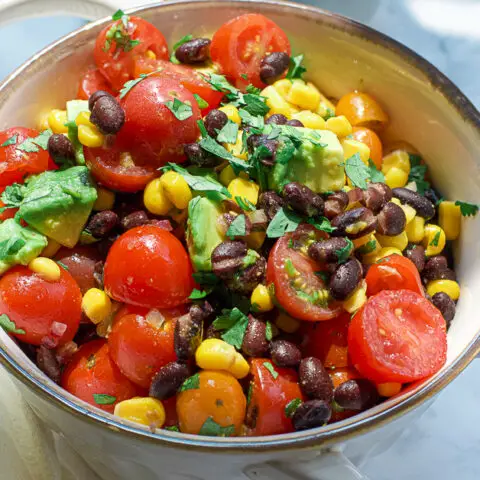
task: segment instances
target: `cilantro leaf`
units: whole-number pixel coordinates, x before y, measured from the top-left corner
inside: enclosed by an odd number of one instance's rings
[[[93,394],[93,397],[96,404],[101,405],[111,405],[116,402],[116,398],[117,397],[106,394]]]
[[[0,198],[6,207],[10,208],[19,207],[24,199],[23,186],[15,182],[14,184],[7,186],[3,193],[2,193]]]
[[[479,206],[474,204],[468,203],[469,202],[456,201],[455,204],[456,205],[460,207],[460,209],[462,216],[475,216],[479,210]]]
[[[302,79],[303,75],[306,71],[306,67],[302,63],[305,55],[301,54],[297,56],[290,58],[290,63],[286,78],[291,80],[296,79]]]
[[[409,154],[410,166],[410,170],[408,178],[408,182],[415,182],[418,194],[424,195],[426,190],[430,188],[430,183],[425,180],[425,176],[427,171],[427,166],[421,164],[421,156],[413,154]]]
[[[250,165],[245,161],[235,157],[222,146],[216,142],[211,136],[206,136],[201,139],[200,143],[201,148],[210,153],[224,159],[228,161],[234,170],[237,175],[241,171],[247,171],[250,169]]]
[[[188,104],[181,101],[177,98],[172,101],[171,100],[164,103],[177,119],[181,121],[185,120],[191,117],[193,114],[191,105]]]
[[[199,435],[209,436],[224,437],[232,436],[235,432],[235,426],[231,425],[226,427],[221,426],[214,421],[212,417],[208,417],[202,426],[199,432]]]
[[[360,254],[365,255],[374,252],[376,248],[376,240],[372,239],[362,246],[357,250]]]
[[[242,120],[242,123],[257,129],[261,130],[263,129],[265,124],[263,116],[257,116],[253,115],[248,111],[242,108],[239,109],[239,114]]]
[[[295,231],[302,220],[300,216],[283,206],[277,213],[268,226],[266,233],[268,238],[277,238],[282,237],[286,233]]]
[[[429,245],[432,246],[438,246],[439,241],[441,233],[439,229],[435,235],[431,241],[430,241]]]
[[[0,147],[5,147],[16,144],[18,136],[19,135],[13,135],[12,137],[8,138],[5,142],[0,145]]]
[[[180,431],[178,426],[174,425],[170,426],[164,427],[165,430],[170,431],[178,432]]]
[[[134,29],[129,28],[129,16],[119,9],[112,17],[115,21],[107,31],[106,34],[106,38],[103,49],[104,53],[109,51],[114,41],[115,45],[115,53],[119,50],[123,50],[124,52],[128,52],[141,43],[139,40],[133,40],[131,37],[130,31],[134,32]],[[119,19],[122,22],[118,23]]]
[[[218,277],[212,272],[195,272],[191,274],[193,275],[192,276],[195,281],[196,282],[201,285],[215,285],[219,283],[220,281],[219,277]]]
[[[296,398],[292,400],[285,406],[285,416],[288,418],[292,418],[295,412],[299,406],[303,403],[301,399],[300,398]]]
[[[274,379],[277,379],[279,375],[277,371],[275,369],[271,362],[264,362],[263,365],[270,373]]]
[[[4,331],[8,333],[19,334],[25,334],[25,331],[22,329],[17,329],[17,328],[14,322],[10,320],[10,318],[5,314],[1,314],[0,317],[0,328],[3,328]]]
[[[368,169],[370,180],[371,182],[376,183],[383,183],[385,182],[385,178],[383,173],[376,168],[376,166],[372,160],[373,159],[369,159],[368,164]]]
[[[237,140],[238,130],[238,124],[230,120],[228,120],[224,127],[218,131],[217,142],[224,143],[235,144]]]
[[[192,300],[197,300],[202,299],[209,295],[210,292],[211,294],[211,291],[205,290],[199,290],[195,288],[194,288],[188,298]]]
[[[238,96],[239,90],[232,85],[228,82],[225,76],[213,73],[203,76],[204,80],[212,86],[216,90],[225,93],[230,93]]]
[[[199,374],[197,373],[190,377],[185,380],[179,389],[179,392],[188,391],[186,390],[195,389],[199,389],[200,383]]]
[[[345,239],[347,243],[343,248],[336,250],[335,251],[335,255],[337,256],[337,260],[339,264],[342,264],[346,262],[350,256],[351,252],[352,252],[354,247],[353,243],[349,238],[345,237]]]
[[[121,20],[124,15],[125,17],[125,13],[120,9],[119,8],[112,16],[112,20],[117,21],[117,20]]]
[[[275,162],[282,165],[286,165],[292,158],[295,152],[295,146],[291,139],[281,136],[275,155]]]
[[[124,98],[130,90],[145,78],[146,78],[146,75],[142,74],[137,78],[132,80],[127,81],[124,85],[122,89],[120,91],[120,96],[119,94],[120,99]]]
[[[26,245],[26,241],[22,238],[14,236],[0,242],[0,259],[4,259],[8,257],[13,256],[17,253]]]
[[[28,153],[33,153],[38,152],[40,148],[46,150],[48,146],[48,141],[50,137],[53,133],[51,129],[47,129],[39,134],[39,135],[33,138],[29,138],[25,139],[25,141],[15,147],[17,150],[24,151]]]
[[[228,229],[226,235],[231,239],[239,236],[241,237],[246,235],[246,218],[244,214],[240,214],[233,220]]]
[[[259,116],[263,117],[270,111],[270,107],[266,104],[266,98],[257,94],[248,93],[243,95],[242,99],[245,104],[246,105],[242,108],[249,113],[254,116]]]
[[[359,154],[356,153],[345,161],[345,172],[348,177],[351,181],[354,186],[363,189],[367,189],[367,181],[370,177],[368,168],[361,159]]]
[[[205,100],[199,95],[195,93],[193,95],[197,102],[199,108],[202,109],[208,108],[209,105],[207,101]]]
[[[273,329],[272,325],[270,321],[267,321],[266,324],[265,337],[267,341],[271,341],[273,337]]]
[[[69,267],[62,262],[60,261],[56,261],[56,263],[64,269],[64,270],[69,271]]]
[[[170,62],[174,63],[175,64],[179,64],[181,63],[177,58],[175,54],[177,49],[177,48],[193,39],[193,35],[192,34],[188,34],[183,37],[177,42],[173,45],[172,54],[171,52],[170,58]]]
[[[256,210],[256,206],[246,198],[245,197],[235,196],[235,200],[236,202],[242,210],[247,212],[250,211],[254,211]]]
[[[331,224],[329,220],[325,217],[319,217],[315,218],[308,218],[306,222],[313,226],[318,230],[323,231],[329,233],[333,232],[336,229]]]
[[[243,340],[248,323],[248,318],[239,308],[235,307],[230,310],[223,310],[221,316],[217,317],[212,326],[217,330],[226,330],[221,336],[223,340],[237,348],[238,350],[242,347]]]

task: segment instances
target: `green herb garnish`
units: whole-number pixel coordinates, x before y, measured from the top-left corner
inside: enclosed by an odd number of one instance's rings
[[[271,362],[264,362],[263,365],[270,373],[274,379],[277,379],[279,375],[277,371],[274,368]]]
[[[211,294],[211,291],[205,290],[199,290],[195,288],[194,288],[188,298],[192,300],[197,300],[202,299],[209,295],[210,292]]]
[[[290,58],[290,63],[288,71],[286,77],[291,80],[296,79],[302,79],[303,75],[306,71],[306,67],[302,63],[305,55],[301,54]]]
[[[235,426],[231,425],[226,427],[222,427],[213,420],[212,417],[208,417],[204,424],[202,426],[199,432],[199,435],[209,436],[224,437],[232,436],[235,432]]]
[[[197,94],[193,94],[194,98],[195,98],[200,109],[203,109],[208,108],[209,105],[208,102],[201,97]]]
[[[240,237],[246,235],[246,219],[244,214],[240,214],[233,220],[228,229],[226,234],[231,240],[235,237]]]
[[[367,182],[370,178],[370,173],[368,168],[361,159],[359,154],[356,153],[345,161],[345,172],[348,177],[354,186],[363,189],[367,189]]]
[[[267,341],[271,341],[273,338],[273,328],[271,322],[267,321],[266,324],[265,337]]]
[[[431,241],[430,240],[429,246],[438,246],[439,241],[441,232],[439,231],[437,231],[437,232]]]
[[[335,251],[335,255],[337,256],[338,262],[340,264],[342,264],[346,262],[350,256],[351,253],[354,247],[353,243],[350,239],[345,237],[345,239],[347,243],[344,247],[340,249]]]
[[[14,322],[10,320],[10,318],[5,314],[1,314],[0,317],[0,328],[2,328],[5,332],[10,333],[22,335],[26,332],[22,329],[17,329],[17,328]]]
[[[408,182],[415,182],[417,191],[419,194],[424,195],[425,191],[430,188],[430,184],[425,180],[425,176],[427,171],[427,166],[421,164],[421,156],[413,154],[409,154],[410,170],[408,178]]]
[[[177,98],[172,101],[171,100],[164,103],[177,119],[181,121],[185,120],[191,117],[193,114],[191,105],[188,104],[181,101]]]
[[[479,206],[474,204],[469,203],[460,201],[456,201],[455,204],[456,205],[460,207],[460,209],[462,216],[475,216],[479,210]]]
[[[0,147],[5,147],[16,144],[18,136],[19,135],[13,135],[12,137],[8,138],[5,142],[0,145]]]
[[[277,213],[268,226],[266,233],[268,238],[279,238],[287,233],[295,231],[302,220],[300,216],[284,207],[282,207]]]
[[[285,416],[288,418],[292,418],[295,412],[299,406],[303,403],[301,399],[297,398],[296,398],[292,400],[285,406]]]
[[[51,129],[47,129],[39,134],[39,135],[33,138],[29,138],[25,139],[22,143],[17,145],[15,149],[29,153],[34,153],[39,151],[40,149],[47,150],[48,145],[48,141],[50,137],[53,133]]]
[[[225,341],[240,350],[243,342],[243,340],[248,323],[248,318],[239,308],[235,307],[232,310],[224,309],[221,316],[217,317],[212,326],[217,330],[225,330],[221,337]]]
[[[255,205],[246,198],[244,197],[236,196],[235,199],[236,202],[242,210],[247,212],[251,211],[255,211],[256,209]]]
[[[199,378],[199,374],[198,373],[186,379],[183,383],[179,389],[179,392],[181,392],[193,389],[198,389],[200,380]]]
[[[111,405],[116,402],[116,398],[117,397],[106,394],[93,394],[93,397],[96,404],[101,405]]]
[[[217,142],[224,143],[235,144],[237,140],[237,136],[239,127],[234,121],[228,120],[228,121],[221,130],[218,131]]]
[[[179,47],[193,39],[193,35],[192,34],[188,34],[183,37],[177,42],[173,45],[172,54],[171,52],[170,58],[170,62],[175,63],[173,64],[178,64],[182,63],[176,58],[175,52]]]

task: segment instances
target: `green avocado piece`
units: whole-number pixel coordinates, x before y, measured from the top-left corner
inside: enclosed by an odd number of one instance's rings
[[[224,239],[217,229],[217,220],[222,213],[222,211],[217,203],[205,197],[193,197],[188,206],[187,243],[189,252],[195,271],[212,271],[211,255],[213,251]]]
[[[40,254],[47,244],[47,238],[41,234],[28,227],[23,227],[13,219],[8,219],[0,224],[0,274],[2,274],[14,265],[26,265]]]
[[[68,169],[55,171],[48,171],[29,179],[22,189],[23,199],[19,207],[19,215],[31,226],[46,236],[55,240],[62,245],[71,248],[77,243],[97,197],[97,193],[89,172],[88,168],[83,166],[77,166]]]
[[[284,164],[277,162],[269,175],[269,188],[281,192],[284,186],[291,182],[298,182],[305,185],[315,192],[320,193],[340,190],[345,184],[344,175],[344,158],[343,149],[336,135],[332,132],[325,130],[315,130],[304,128],[297,128],[303,135],[302,144],[295,151],[293,156],[288,163]],[[309,140],[309,136],[313,133],[319,138],[314,139],[315,143]],[[318,145],[318,140],[323,144]]]

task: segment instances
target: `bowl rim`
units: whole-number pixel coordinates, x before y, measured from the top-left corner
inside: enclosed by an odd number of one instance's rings
[[[25,369],[8,353],[8,349],[0,337],[0,361],[15,377],[41,397],[71,414],[100,427],[106,428],[115,433],[153,444],[199,451],[240,454],[287,450],[297,450],[319,446],[325,447],[367,432],[411,411],[432,397],[459,375],[480,351],[480,331],[449,366],[418,385],[414,393],[407,392],[386,401],[376,407],[342,421],[322,427],[305,431],[264,437],[235,437],[223,438],[192,435],[162,430],[157,434],[131,423],[120,421],[115,417],[78,399],[70,400],[60,387],[48,385],[49,380],[39,371]],[[228,0],[231,5],[245,10],[254,10],[257,5],[286,9],[296,15],[316,19],[348,34],[380,45],[403,59],[426,76],[431,87],[439,91],[465,121],[475,128],[480,136],[480,113],[455,84],[424,58],[399,42],[376,30],[347,17],[318,8],[282,0]],[[52,43],[31,57],[0,83],[0,93],[10,86],[12,82],[41,57],[54,51],[58,46],[82,33],[86,33],[110,21],[110,17],[105,17],[80,28]],[[130,14],[139,14],[157,9],[174,8],[180,9],[184,6],[207,3],[213,8],[216,4],[225,6],[226,0],[168,0],[163,2],[125,10]]]

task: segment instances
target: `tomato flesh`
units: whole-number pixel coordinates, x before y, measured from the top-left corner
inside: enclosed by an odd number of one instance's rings
[[[77,99],[88,100],[91,95],[97,91],[101,90],[109,93],[113,95],[115,93],[106,79],[101,73],[98,69],[90,69],[81,77],[77,94]]]

